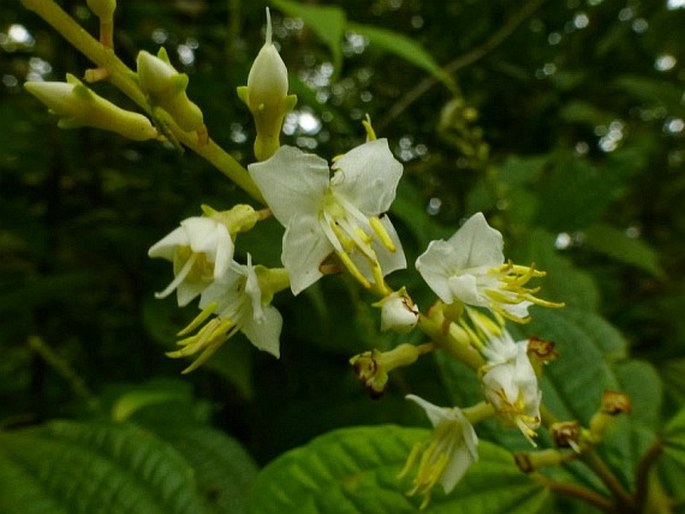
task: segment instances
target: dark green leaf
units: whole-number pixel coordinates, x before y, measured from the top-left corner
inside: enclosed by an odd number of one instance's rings
[[[43,427],[0,434],[0,511],[9,514],[61,514],[116,514],[157,514],[204,514],[206,510],[199,495],[191,467],[177,452],[147,431],[124,425],[53,422]]]
[[[607,225],[597,224],[584,230],[585,240],[588,246],[620,262],[631,265],[658,277],[663,275],[663,270],[660,264],[658,253],[643,240],[629,237],[625,232]]]
[[[323,435],[305,446],[285,454],[266,467],[259,476],[252,493],[248,511],[253,514],[282,514],[391,513],[398,514],[419,512],[417,500],[404,494],[408,484],[396,479],[413,445],[429,435],[427,430],[384,425],[372,427],[355,427],[342,429]],[[519,513],[537,513],[546,499],[547,491],[531,481],[516,468],[509,453],[487,442],[482,442],[479,447],[480,461],[474,465],[454,491],[448,496],[437,492],[425,513],[467,512],[476,514]]]
[[[443,70],[433,58],[420,44],[403,34],[387,29],[354,23],[348,23],[348,28],[368,38],[371,45],[377,47],[394,54],[415,65],[423,69],[445,84],[453,93],[457,90],[455,82],[450,75]]]

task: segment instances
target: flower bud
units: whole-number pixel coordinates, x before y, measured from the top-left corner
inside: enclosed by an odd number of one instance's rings
[[[122,109],[90,90],[73,75],[67,74],[67,82],[26,82],[24,86],[28,92],[35,96],[49,108],[51,112],[61,117],[58,126],[62,128],[75,128],[85,126],[93,127],[115,132],[130,139],[140,141],[156,138],[158,134],[156,130],[144,115]]]
[[[87,4],[90,10],[99,18],[104,19],[108,19],[112,17],[114,12],[116,8],[116,0],[87,0]]]
[[[171,65],[165,49],[161,47],[156,57],[145,51],[138,52],[137,61],[137,68],[139,81],[142,89],[146,92],[153,107],[161,107],[171,116],[181,129],[188,131],[200,131],[204,129],[203,114],[199,107],[189,99],[186,93],[188,82],[188,76],[179,72]]]
[[[248,107],[253,116],[257,132],[254,148],[256,158],[261,161],[270,158],[280,146],[279,137],[285,114],[293,108],[296,102],[296,97],[288,94],[288,78],[287,69],[272,41],[272,30],[270,13],[267,7],[266,13],[267,17],[266,41],[255,59],[248,75],[247,86],[238,87],[238,96]]]
[[[400,291],[393,292],[375,305],[381,307],[381,331],[392,330],[399,333],[407,333],[415,327],[419,318],[419,310],[408,295],[403,287]]]

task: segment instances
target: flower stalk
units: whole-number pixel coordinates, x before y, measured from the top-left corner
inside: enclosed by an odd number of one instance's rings
[[[37,14],[57,31],[73,46],[99,67],[108,70],[109,74],[107,80],[120,90],[144,111],[151,115],[153,114],[146,97],[135,77],[135,73],[118,58],[112,49],[107,47],[94,38],[58,5],[52,0],[21,0],[24,6]],[[263,197],[243,166],[211,139],[205,144],[200,144],[196,135],[185,131],[172,122],[167,128],[180,143],[189,148],[209,162],[257,201],[264,203]]]

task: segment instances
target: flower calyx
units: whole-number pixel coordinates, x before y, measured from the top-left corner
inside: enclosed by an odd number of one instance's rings
[[[419,356],[432,350],[436,347],[430,343],[417,346],[408,343],[404,343],[389,351],[383,352],[376,350],[367,351],[352,357],[348,362],[353,366],[358,379],[366,388],[372,398],[377,399],[383,395],[389,378],[389,373],[395,369],[413,364]]]
[[[606,390],[603,394],[599,410],[591,417],[589,425],[590,435],[591,439],[595,442],[600,442],[614,424],[618,415],[632,412],[632,407],[630,397],[626,394],[621,392]]]

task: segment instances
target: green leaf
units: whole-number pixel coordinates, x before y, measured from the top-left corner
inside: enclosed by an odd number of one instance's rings
[[[559,358],[546,367],[541,383],[545,402],[557,416],[563,419],[576,419],[586,423],[599,407],[603,393],[606,389],[620,390],[619,384],[609,364],[625,359],[627,350],[627,343],[619,332],[603,318],[595,314],[568,308],[557,310],[539,310],[534,314],[532,322],[523,329],[528,334],[535,334],[544,339],[553,341],[559,354]]]
[[[589,160],[580,158],[574,155],[560,157],[549,176],[544,177],[537,186],[540,196],[540,202],[537,217],[539,224],[553,231],[565,231],[581,229],[598,220],[621,193],[622,177],[610,169],[592,164]]]
[[[659,277],[663,276],[663,270],[660,265],[658,253],[643,240],[629,237],[625,232],[604,224],[596,224],[584,230],[586,244],[595,250],[621,262],[634,266],[655,276]]]
[[[339,72],[342,62],[342,41],[345,31],[346,15],[344,10],[336,6],[326,6],[320,5],[304,4],[287,0],[272,0],[273,5],[290,16],[301,18],[307,27],[311,28],[326,44],[330,49],[333,59],[334,69]]]
[[[153,432],[159,437],[173,446],[188,462],[192,467],[198,484],[198,491],[212,512],[218,514],[240,514],[246,511],[247,492],[256,478],[258,469],[252,458],[239,442],[227,435],[209,426],[194,422],[186,418],[185,423],[169,410],[183,408],[183,405],[166,404],[148,407],[139,412],[133,419]]]
[[[453,79],[448,73],[444,71],[428,52],[417,42],[403,34],[390,30],[378,27],[359,24],[351,22],[347,24],[348,29],[368,38],[372,45],[394,54],[415,65],[423,69],[442,82],[451,91],[456,92],[457,88]]]
[[[663,441],[664,453],[674,460],[684,471],[685,469],[685,408],[681,408],[678,412],[668,423],[665,428],[663,436]]]
[[[577,268],[554,247],[555,236],[542,230],[535,230],[530,233],[527,239],[513,257],[514,261],[522,264],[534,262],[537,268],[544,271],[548,274],[538,282],[542,287],[539,297],[556,302],[563,302],[568,307],[591,311],[597,311],[599,302],[599,291],[592,276],[588,273]],[[533,309],[533,317],[542,309]]]
[[[126,425],[90,424],[61,421],[50,423],[41,427],[0,434],[0,511],[7,514],[78,514],[132,514],[136,513],[155,514],[204,514],[206,510],[197,491],[192,469],[177,452],[147,431]]]
[[[337,430],[319,437],[307,445],[288,452],[268,465],[259,476],[252,492],[248,512],[255,514],[295,514],[418,513],[418,499],[407,497],[408,479],[401,481],[397,477],[413,445],[429,436],[427,430],[386,425],[370,427],[354,427]],[[468,512],[472,514],[537,513],[547,498],[547,491],[519,471],[514,464],[510,453],[488,442],[481,442],[479,447],[480,461],[474,465],[454,491],[447,496],[436,490],[430,505],[424,513]]]

